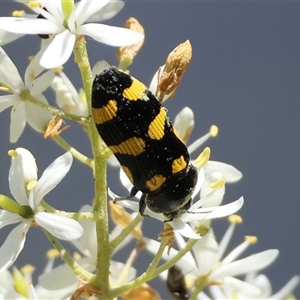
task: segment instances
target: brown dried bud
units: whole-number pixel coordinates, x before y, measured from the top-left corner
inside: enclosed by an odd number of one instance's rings
[[[137,54],[141,48],[144,42],[144,37],[141,41],[136,44],[125,46],[118,48],[116,55],[119,62],[119,67],[124,70],[126,70],[129,65],[131,65],[134,58]],[[137,19],[131,17],[124,23],[123,28],[127,28],[142,34],[144,35],[144,29]]]
[[[115,224],[120,226],[122,227],[126,227],[132,222],[132,218],[131,216],[121,205],[115,204],[111,201],[108,201],[109,205],[112,219]],[[141,227],[136,226],[132,231],[131,234],[138,240],[142,238],[142,232],[140,228]]]
[[[191,60],[192,54],[192,48],[191,44],[189,40],[188,40],[183,43],[179,45],[168,55],[164,69],[160,68],[158,72],[157,96],[160,102],[162,102],[164,97],[170,95],[171,98],[174,98],[176,89],[180,82]]]

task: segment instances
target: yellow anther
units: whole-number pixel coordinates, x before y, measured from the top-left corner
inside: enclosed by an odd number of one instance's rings
[[[59,257],[59,252],[55,249],[51,249],[46,252],[46,256],[49,260],[50,259],[54,258]]]
[[[18,155],[17,151],[16,151],[12,149],[13,150],[9,150],[8,153],[8,155],[12,157],[17,157]]]
[[[23,10],[16,10],[12,12],[12,16],[15,17],[22,17],[25,13],[25,11]]]
[[[210,157],[210,155],[211,151],[209,147],[206,147],[203,151],[196,159],[194,162],[194,165],[198,168],[200,168],[206,164]]]
[[[28,55],[28,60],[31,61],[34,59],[35,55],[30,55],[29,57]]]
[[[33,189],[37,184],[39,182],[32,180],[34,181],[31,181],[27,184],[26,189],[29,191]]]
[[[228,218],[229,222],[232,223],[237,224],[241,224],[243,221],[242,217],[236,214],[232,214],[234,215],[230,215]]]
[[[212,125],[210,128],[210,133],[211,137],[216,137],[218,134],[218,130],[219,130],[217,126],[216,125]]]
[[[27,4],[28,7],[31,8],[31,9],[40,7],[39,1],[29,1]]]
[[[53,67],[53,71],[56,73],[60,73],[59,72],[63,71],[64,67],[62,66],[58,66],[54,68]]]
[[[36,268],[32,265],[30,264],[27,264],[23,266],[20,270],[24,275],[27,274],[32,275]]]
[[[245,236],[245,241],[249,242],[251,244],[256,244],[258,240],[259,239],[255,236]]]
[[[217,189],[223,187],[225,185],[226,181],[227,180],[223,177],[218,180],[209,184],[209,187],[213,189]]]

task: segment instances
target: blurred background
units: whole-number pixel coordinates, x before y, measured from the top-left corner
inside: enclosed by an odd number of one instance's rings
[[[229,250],[241,243],[245,235],[256,235],[259,241],[246,254],[254,253],[273,248],[281,250],[276,262],[262,272],[268,276],[275,292],[293,276],[300,273],[300,239],[299,232],[300,198],[297,190],[300,186],[299,162],[300,144],[300,41],[299,37],[300,19],[300,3],[287,1],[125,1],[125,7],[117,16],[104,23],[120,27],[130,16],[137,18],[144,27],[146,36],[144,45],[130,69],[131,73],[147,85],[160,65],[164,64],[167,56],[177,45],[189,39],[193,47],[193,59],[178,89],[174,100],[168,100],[165,104],[172,120],[184,106],[188,106],[194,111],[196,124],[190,142],[206,133],[213,123],[219,127],[219,136],[206,142],[212,151],[211,159],[231,164],[243,172],[243,179],[237,183],[228,185],[223,203],[231,202],[243,195],[246,202],[239,213],[243,218],[243,224],[239,226]],[[10,195],[7,182],[10,159],[7,155],[7,150],[19,147],[28,148],[36,157],[40,173],[58,156],[64,153],[50,138],[46,140],[28,126],[18,142],[14,144],[9,143],[10,108],[0,115],[0,193]],[[71,171],[57,187],[45,199],[58,209],[76,211],[83,205],[91,202],[93,195],[93,179],[89,169],[74,161]],[[20,267],[28,262],[38,267],[37,274],[42,271],[46,260],[44,254],[51,246],[38,228],[29,231],[25,247],[15,264]],[[37,53],[40,41],[37,36],[26,36],[3,47],[14,62],[23,76],[28,63],[27,56]],[[116,49],[96,42],[87,37],[91,65],[103,59],[116,66]],[[69,142],[87,155],[91,155],[89,142],[79,125],[66,121],[72,127],[61,135]],[[156,239],[162,228],[162,223],[147,218],[143,225],[144,235]],[[81,87],[80,75],[72,57],[63,69],[77,88]],[[126,195],[118,180],[118,169],[109,169],[108,184],[117,193]],[[26,7],[14,2],[1,0],[1,16],[9,16],[13,10]],[[213,222],[218,241],[229,225],[225,219]],[[140,274],[151,261],[151,256],[143,252],[137,265]],[[149,283],[159,290],[164,300],[170,298],[163,283],[156,280]],[[125,249],[114,258],[123,262],[129,251]],[[0,230],[0,246],[11,228]],[[53,93],[49,93],[49,101],[53,104]],[[295,298],[300,298],[299,287]]]

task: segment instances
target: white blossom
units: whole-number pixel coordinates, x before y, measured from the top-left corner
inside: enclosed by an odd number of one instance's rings
[[[27,101],[23,98],[22,94],[25,90],[37,99],[44,103],[48,103],[45,97],[42,93],[47,89],[54,77],[54,73],[51,70],[41,74],[44,70],[39,64],[39,60],[43,53],[41,50],[31,61],[25,72],[24,81],[21,78],[17,68],[2,48],[0,46],[0,83],[3,90],[12,94],[0,96],[0,112],[7,108],[12,106],[11,114],[10,133],[10,142],[16,142],[21,135],[27,122],[36,130],[40,132],[44,132],[48,123],[51,118],[51,114],[48,112]]]
[[[86,35],[91,37],[97,41],[112,46],[124,46],[137,43],[143,36],[136,32],[123,28],[94,23],[83,24],[90,18],[100,20],[110,18],[116,14],[120,9],[120,2],[114,3],[108,0],[104,0],[100,1],[96,0],[81,0],[77,6],[73,5],[73,9],[67,19],[63,10],[61,1],[39,1],[40,5],[32,9],[39,15],[44,17],[34,19],[28,18],[4,17],[0,18],[0,29],[10,32],[20,34],[40,34],[53,36],[51,43],[46,45],[45,51],[40,60],[41,65],[47,68],[53,68],[64,64],[70,57],[75,44],[76,38],[81,35]],[[111,2],[111,6],[105,7]]]
[[[17,202],[13,207],[12,211],[8,211],[3,209],[0,210],[0,228],[10,224],[19,223],[9,234],[0,249],[0,270],[6,269],[12,265],[17,258],[24,245],[26,239],[26,235],[33,222],[45,229],[58,238],[65,240],[70,240],[78,238],[82,233],[82,228],[77,221],[68,218],[43,211],[39,208],[40,201],[60,182],[70,169],[73,159],[72,155],[68,152],[56,159],[43,173],[40,179],[36,182],[36,166],[32,154],[27,150],[23,148],[17,148],[13,153],[11,165],[9,172],[9,184],[11,192]],[[31,156],[31,164],[26,160]],[[18,211],[14,208],[19,207]]]

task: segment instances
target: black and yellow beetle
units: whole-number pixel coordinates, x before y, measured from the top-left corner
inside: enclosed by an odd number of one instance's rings
[[[162,213],[167,217],[168,221],[178,217],[189,209],[191,205],[191,195],[197,182],[197,168],[190,163],[190,157],[186,146],[178,135],[167,114],[167,110],[163,107],[155,96],[147,89],[145,85],[133,77],[115,68],[104,70],[94,78],[92,90],[92,113],[96,126],[101,137],[119,161],[123,170],[133,185],[129,198],[133,197],[139,190],[143,193],[139,203],[139,212],[143,216],[147,204],[148,208],[157,213]]]

